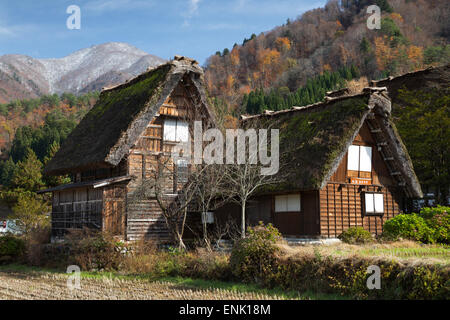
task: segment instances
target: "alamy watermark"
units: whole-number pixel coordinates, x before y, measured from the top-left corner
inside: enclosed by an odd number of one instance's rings
[[[67,287],[69,290],[80,289],[81,289],[81,270],[79,266],[75,265],[71,265],[67,267],[66,273],[70,274],[70,275],[67,280]]]
[[[71,15],[66,19],[66,25],[69,30],[80,30],[81,28],[81,10],[79,6],[75,5],[71,5],[67,7],[66,12],[66,13]]]
[[[381,29],[381,9],[379,6],[375,5],[370,5],[367,9],[367,14],[371,14],[367,20],[367,27],[369,30],[380,29]]]
[[[370,290],[377,289],[381,289],[381,271],[379,266],[374,265],[370,265],[367,269],[366,273],[371,274],[367,279],[366,284],[368,289]]]
[[[178,143],[174,148],[171,155],[175,159],[182,159],[195,164],[240,164],[261,165],[260,171],[261,175],[273,175],[277,173],[279,169],[279,129],[270,129],[270,143],[268,137],[268,129],[255,129],[251,128],[246,130],[240,129],[227,129],[224,137],[223,132],[216,128],[211,128],[203,132],[202,121],[195,121],[193,140],[194,150],[192,154],[192,142],[190,136],[187,141]],[[209,142],[206,146],[204,142]],[[268,149],[270,144],[270,153]]]

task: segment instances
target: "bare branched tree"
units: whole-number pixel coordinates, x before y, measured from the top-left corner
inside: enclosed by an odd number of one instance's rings
[[[229,198],[230,194],[224,191],[226,184],[224,171],[222,165],[212,164],[206,164],[201,166],[201,170],[197,170],[195,175],[196,187],[195,199],[194,203],[195,211],[202,213],[202,241],[208,250],[212,250],[210,237],[208,233],[206,214],[210,211],[213,211],[222,206]]]
[[[267,136],[267,132],[271,132],[271,126],[266,126],[257,119],[243,125],[247,130],[244,135],[242,128],[240,137],[238,131],[237,144],[237,162],[225,165],[224,176],[227,183],[224,189],[230,199],[231,199],[241,207],[241,237],[244,238],[246,230],[246,208],[248,200],[259,191],[266,186],[275,184],[283,181],[279,166],[279,151],[278,130],[276,130],[276,135],[271,135],[270,142]],[[272,172],[267,168],[268,162],[263,160],[269,159],[277,162],[276,172]],[[257,130],[247,128],[259,128],[261,127],[267,129],[265,134],[260,129],[258,138],[255,137]],[[268,146],[271,145],[270,158],[268,155]],[[252,130],[255,132],[252,137]],[[246,144],[247,137],[249,143]],[[241,149],[239,145],[241,142]]]
[[[149,171],[150,173],[149,177],[141,180],[134,193],[130,203],[141,200],[155,200],[160,208],[165,221],[166,225],[174,240],[178,243],[178,247],[182,250],[186,249],[183,239],[188,211],[189,207],[193,200],[197,190],[196,179],[198,172],[192,174],[188,165],[181,180],[179,170],[173,160],[170,156],[160,156],[158,159],[158,166]]]

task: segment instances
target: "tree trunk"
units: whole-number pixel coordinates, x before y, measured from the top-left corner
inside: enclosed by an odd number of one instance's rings
[[[186,247],[184,243],[183,238],[185,226],[187,215],[187,208],[188,207],[184,208],[182,223],[181,227],[181,231],[178,231],[179,230],[177,226],[177,233],[177,234],[179,246],[179,249],[183,251],[186,250]]]
[[[244,238],[245,238],[245,234],[246,228],[245,224],[246,220],[245,213],[246,206],[246,202],[244,201],[241,206],[241,237]]]
[[[206,212],[207,211],[203,210],[202,215],[203,234],[203,240],[205,244],[206,249],[210,252],[212,252],[211,243],[208,237],[207,226],[206,219],[207,217]]]

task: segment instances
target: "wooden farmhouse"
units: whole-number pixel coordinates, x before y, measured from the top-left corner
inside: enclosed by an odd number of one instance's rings
[[[350,227],[361,226],[374,234],[381,234],[384,221],[399,214],[406,209],[408,199],[422,197],[421,187],[413,169],[413,165],[391,118],[391,103],[385,88],[367,88],[359,94],[351,95],[345,90],[330,93],[323,102],[304,107],[297,107],[287,110],[266,113],[243,118],[244,127],[260,126],[280,129],[280,173],[284,175],[282,181],[252,199],[248,205],[247,214],[248,223],[253,225],[261,221],[274,224],[285,237],[317,237],[334,238]],[[230,204],[216,212],[218,223],[224,223],[232,215],[238,222],[240,211],[236,206]]]
[[[264,123],[280,130],[280,174],[287,178],[282,182],[263,190],[248,203],[247,222],[250,226],[259,222],[272,223],[287,237],[321,237],[334,238],[351,226],[361,226],[375,234],[380,234],[384,222],[406,209],[408,199],[422,197],[422,191],[406,149],[391,119],[391,104],[386,88],[371,87],[352,95],[344,90],[330,93],[322,103],[247,117],[242,121],[245,127],[258,126]],[[52,175],[71,174],[73,183],[41,191],[52,193],[52,237],[62,237],[70,229],[88,227],[110,232],[129,240],[143,238],[164,241],[171,238],[156,200],[148,199],[130,202],[140,182],[151,177],[162,157],[169,155],[174,145],[192,135],[193,120],[201,120],[207,127],[215,123],[205,97],[203,72],[195,61],[178,56],[174,60],[148,71],[129,81],[113,88],[103,90],[97,103],[80,122],[45,168],[45,173]],[[173,161],[174,174],[171,182],[165,186],[167,194],[177,194],[183,184],[183,175],[189,164]],[[239,219],[240,209],[230,203],[215,211],[210,222],[220,225],[233,218]]]
[[[132,205],[127,202],[142,179],[147,179],[155,169],[160,158],[171,153],[172,147],[181,141],[186,141],[189,134],[190,121],[197,120],[207,123],[212,118],[205,98],[203,72],[196,61],[182,57],[176,56],[174,60],[150,70],[123,84],[112,88],[103,90],[96,105],[91,109],[62,145],[60,149],[43,170],[48,175],[71,175],[73,183],[41,191],[52,193],[52,237],[61,237],[70,229],[92,228],[110,232],[131,241],[143,237],[163,240],[169,240],[170,236],[156,201],[148,200],[134,201]],[[176,175],[173,180],[165,186],[167,194],[175,194],[180,185]],[[188,164],[180,162],[172,164],[179,175],[185,172]]]

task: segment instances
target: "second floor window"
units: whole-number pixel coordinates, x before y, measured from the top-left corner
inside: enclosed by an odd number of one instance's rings
[[[348,150],[347,171],[367,172],[372,172],[372,147],[365,146],[351,145]]]
[[[187,122],[179,120],[173,119],[166,119],[164,122],[164,140],[166,141],[181,142],[186,142],[188,141],[189,133],[189,127]]]

